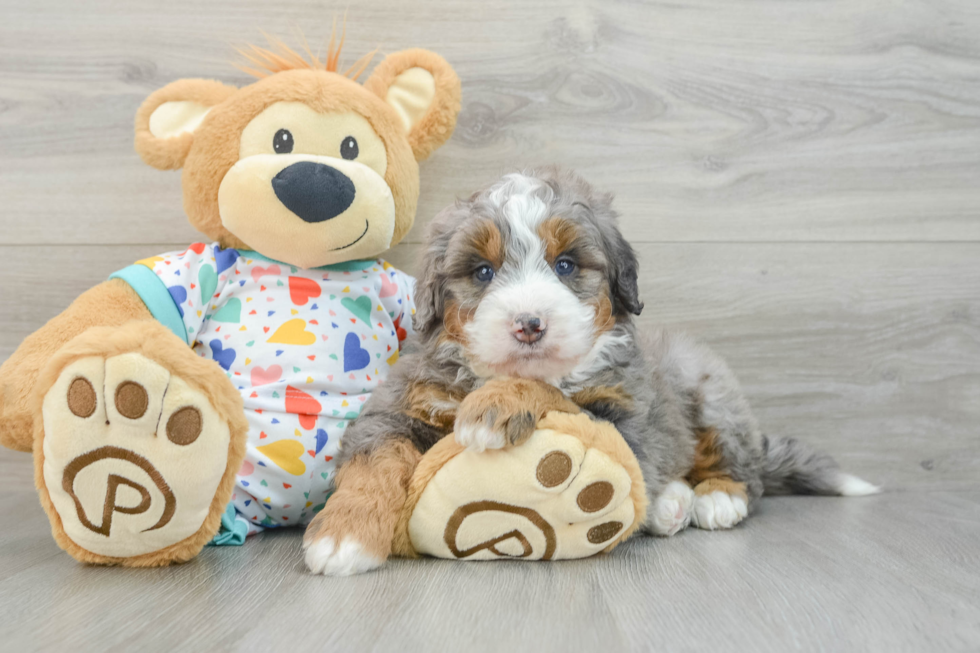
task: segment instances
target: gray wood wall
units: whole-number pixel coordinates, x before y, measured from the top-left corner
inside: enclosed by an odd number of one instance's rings
[[[556,162],[575,168],[600,187],[615,191],[625,233],[639,252],[645,325],[662,322],[700,334],[725,355],[738,372],[766,430],[819,442],[857,472],[897,490],[912,485],[949,490],[975,485],[980,456],[980,4],[973,0],[693,0],[688,2],[556,1],[404,2],[350,3],[345,51],[349,62],[378,45],[385,52],[418,45],[441,52],[463,79],[463,109],[454,139],[422,166],[422,191],[417,226],[389,259],[412,272],[423,226],[441,207],[504,173],[527,165]],[[297,27],[312,41],[325,37],[346,3],[310,0],[152,0],[1,0],[0,19],[0,360],[84,289],[138,258],[177,248],[199,238],[182,215],[179,174],[154,171],[142,164],[132,148],[132,118],[144,96],[176,78],[192,76],[248,83],[234,67],[233,45],[262,40],[260,29],[290,40]]]

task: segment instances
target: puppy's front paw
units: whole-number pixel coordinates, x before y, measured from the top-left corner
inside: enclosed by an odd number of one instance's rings
[[[331,576],[347,576],[366,572],[380,567],[385,561],[369,554],[359,542],[350,537],[345,538],[338,546],[334,538],[329,535],[316,540],[304,543],[306,567],[313,573]]]
[[[537,418],[532,412],[504,404],[500,405],[487,405],[482,402],[472,402],[464,401],[456,420],[455,437],[457,442],[471,450],[481,452],[487,449],[497,449],[522,443],[530,437],[534,430]]]
[[[474,451],[503,448],[508,445],[517,445],[526,441],[532,434],[538,421],[549,411],[554,409],[577,412],[577,407],[566,399],[559,390],[542,382],[523,379],[500,378],[492,380],[466,397],[461,404],[455,420],[455,438],[458,443]]]

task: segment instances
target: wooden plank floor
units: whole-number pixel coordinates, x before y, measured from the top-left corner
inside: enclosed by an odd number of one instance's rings
[[[833,453],[851,470],[886,487],[885,495],[860,499],[766,498],[748,522],[728,533],[687,532],[670,540],[639,539],[600,559],[553,564],[397,562],[376,573],[349,579],[313,578],[302,571],[298,531],[266,534],[237,549],[210,550],[181,568],[139,571],[80,567],[55,546],[34,492],[29,456],[0,450],[0,647],[4,650],[493,650],[976,651],[980,647],[980,4],[972,0],[686,0],[682,2],[464,0],[382,1],[349,6],[347,61],[373,48],[430,47],[447,57],[463,78],[463,109],[454,139],[423,165],[418,224],[388,258],[414,271],[424,225],[440,208],[508,171],[539,163],[562,162],[617,195],[624,231],[639,252],[645,325],[664,323],[702,335],[730,361],[768,432],[804,438]],[[169,0],[0,0],[0,360],[79,293],[131,261],[199,239],[182,214],[179,175],[149,170],[132,151],[132,116],[146,94],[181,76],[248,82],[233,66],[233,46],[262,39],[260,29],[290,39],[296,27],[317,41],[348,5],[324,0]]]

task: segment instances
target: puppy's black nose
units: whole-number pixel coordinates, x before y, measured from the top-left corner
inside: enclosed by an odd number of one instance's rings
[[[307,223],[317,223],[331,219],[343,213],[353,202],[355,195],[355,185],[345,174],[330,166],[309,161],[303,161],[288,166],[277,174],[271,182],[276,195],[283,205]]]
[[[526,314],[521,314],[514,319],[513,328],[513,334],[515,338],[521,342],[529,344],[536,342],[541,339],[544,335],[546,328],[539,317]]]

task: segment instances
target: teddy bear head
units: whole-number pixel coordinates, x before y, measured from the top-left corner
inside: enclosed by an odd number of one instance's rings
[[[247,69],[261,79],[242,88],[204,79],[182,79],[151,94],[136,115],[136,150],[147,164],[160,169],[181,169],[185,211],[194,227],[224,247],[253,250],[266,257],[306,268],[377,256],[403,238],[414,221],[419,190],[418,164],[452,135],[460,105],[460,82],[444,58],[419,48],[395,53],[383,59],[363,85],[337,71],[337,52],[331,52],[324,64],[311,55],[309,61],[282,45],[277,51],[253,47],[246,55],[260,70]],[[366,68],[369,58],[351,68]]]

